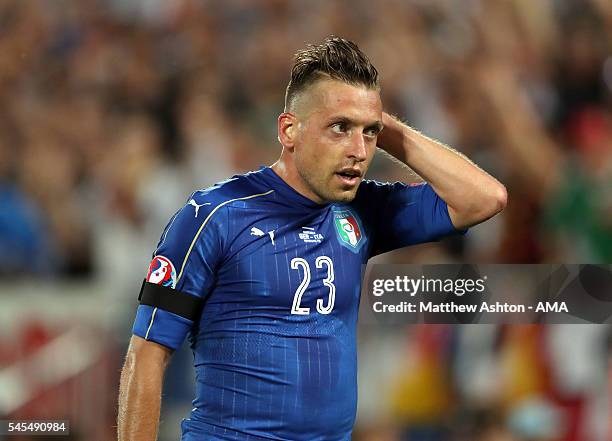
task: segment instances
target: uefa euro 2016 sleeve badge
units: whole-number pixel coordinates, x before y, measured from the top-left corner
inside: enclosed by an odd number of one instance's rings
[[[170,260],[163,256],[159,255],[154,257],[149,267],[146,280],[149,282],[166,287],[175,288],[177,279],[176,272],[174,266]]]

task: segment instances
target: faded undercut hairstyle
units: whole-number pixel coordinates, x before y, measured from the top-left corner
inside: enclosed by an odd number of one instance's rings
[[[291,72],[291,78],[286,90],[285,101],[285,112],[293,109],[296,97],[304,90],[317,81],[327,77],[344,82],[351,85],[364,86],[370,89],[380,89],[378,81],[378,71],[371,63],[367,56],[361,51],[355,43],[346,39],[334,36],[330,36],[322,43],[318,45],[309,45],[304,49],[298,51],[294,57],[294,62]]]

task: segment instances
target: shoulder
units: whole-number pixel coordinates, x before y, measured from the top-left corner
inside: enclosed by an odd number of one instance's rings
[[[424,202],[429,200],[434,193],[430,185],[425,182],[414,183],[394,182],[383,182],[372,180],[364,180],[361,184],[355,198],[352,202],[351,205],[363,212],[375,217],[379,216],[391,206],[396,208],[419,205]]]
[[[368,179],[364,179],[361,183],[358,189],[356,197],[360,197],[369,196],[375,193],[388,190],[388,188],[392,185],[388,182],[382,182]]]
[[[273,191],[257,180],[256,172],[250,172],[242,175],[236,175],[228,179],[203,189],[196,190],[187,197],[185,202],[170,220],[165,229],[158,244],[158,250],[168,247],[175,249],[184,249],[191,248],[198,239],[205,236],[209,238],[225,236],[227,232],[229,212],[228,208],[242,201],[247,201],[270,194]]]
[[[192,212],[197,219],[206,219],[206,217],[211,217],[225,207],[236,206],[243,202],[262,198],[274,192],[272,188],[264,184],[264,181],[260,179],[258,171],[233,176],[230,178],[203,189],[196,190],[189,196],[182,210]]]
[[[357,200],[376,198],[379,198],[399,192],[422,191],[429,185],[425,182],[411,183],[405,183],[397,181],[395,182],[383,182],[375,180],[364,180],[360,185],[356,197]]]
[[[374,180],[367,179],[362,181],[359,188],[358,193],[361,192],[367,193],[385,191],[395,191],[404,189],[409,188],[413,188],[417,189],[422,188],[428,184],[424,181],[412,183],[406,183],[398,181],[392,182],[385,182]]]

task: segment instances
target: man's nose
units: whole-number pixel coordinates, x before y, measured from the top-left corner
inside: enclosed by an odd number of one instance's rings
[[[354,158],[359,161],[365,161],[367,157],[367,144],[363,134],[361,131],[355,131],[350,141],[350,148],[348,154],[349,157]]]

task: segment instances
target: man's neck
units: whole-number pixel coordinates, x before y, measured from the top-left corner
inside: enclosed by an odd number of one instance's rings
[[[322,201],[315,193],[310,190],[302,178],[293,164],[288,164],[282,157],[271,166],[272,170],[286,183],[298,193],[310,200],[318,204],[323,204],[327,201]]]

